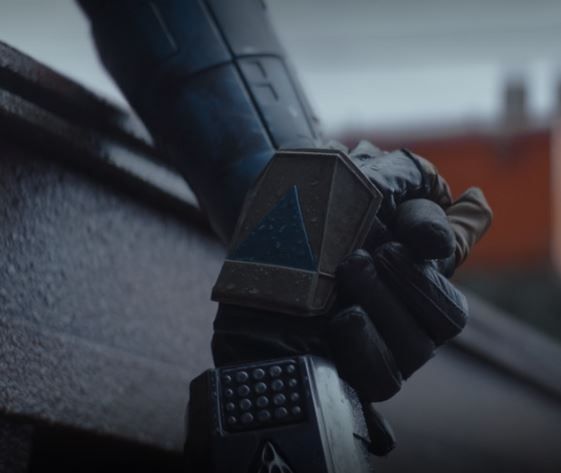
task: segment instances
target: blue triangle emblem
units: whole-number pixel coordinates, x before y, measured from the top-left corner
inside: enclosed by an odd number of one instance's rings
[[[234,260],[275,265],[314,271],[317,266],[309,241],[302,214],[296,185],[283,196],[269,213],[264,216],[257,226],[239,246],[229,255],[229,259]]]

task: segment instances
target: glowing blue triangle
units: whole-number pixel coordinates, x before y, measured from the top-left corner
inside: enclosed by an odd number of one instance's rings
[[[316,262],[310,246],[300,206],[297,188],[294,187],[284,195],[270,212],[266,214],[256,227],[240,245],[230,254],[229,259],[257,263],[261,263],[307,270],[316,270]]]

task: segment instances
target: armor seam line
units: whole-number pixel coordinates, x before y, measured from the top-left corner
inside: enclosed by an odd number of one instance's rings
[[[222,29],[217,17],[211,7],[206,0],[201,0],[200,2],[202,6],[207,12],[209,16],[212,20],[220,35],[228,51],[232,58],[233,63],[237,73],[243,84],[246,92],[252,104],[255,111],[259,117],[262,125],[267,135],[269,142],[274,149],[278,149],[278,146],[274,139],[263,114],[257,103],[245,76],[242,72],[235,54],[223,30]]]

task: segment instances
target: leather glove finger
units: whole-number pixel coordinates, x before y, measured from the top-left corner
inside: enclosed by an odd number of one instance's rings
[[[398,368],[403,378],[407,378],[433,356],[435,345],[429,336],[416,320],[406,305],[402,303],[379,277],[372,258],[365,250],[358,250],[344,260],[340,265],[337,272],[338,292],[343,304],[350,305],[358,305],[364,309],[383,339],[395,359]]]
[[[457,268],[468,256],[471,249],[490,227],[493,217],[493,213],[482,191],[478,188],[472,187],[467,190],[451,205],[445,210],[452,229],[455,235],[456,244],[455,251],[455,264]]]
[[[447,215],[439,205],[427,199],[412,199],[401,204],[397,207],[394,225],[392,229],[396,240],[404,244],[411,253],[414,258],[420,261],[435,259],[444,259],[454,255],[456,247],[456,237]]]
[[[357,146],[350,151],[349,154],[352,158],[357,158],[361,160],[382,157],[389,154],[388,152],[383,150],[376,146],[372,143],[366,140],[361,140],[357,145]]]
[[[419,260],[430,259],[439,259],[438,267],[441,272],[449,278],[454,271],[467,257],[471,249],[488,229],[491,223],[493,214],[481,190],[477,188],[470,188],[465,192],[451,205],[445,211],[435,203],[426,199],[413,199],[403,203],[398,206],[392,230],[396,240],[406,245],[414,258]]]
[[[401,386],[401,375],[392,355],[381,336],[364,311],[358,306],[352,306],[335,314],[329,322],[327,331],[333,359],[340,375],[350,386],[354,388],[360,398],[369,401],[381,401],[389,398],[398,392]]]
[[[399,150],[387,153],[380,150],[370,143],[363,141],[354,149],[350,153],[351,158],[362,171],[378,188],[382,193],[384,197],[380,211],[380,217],[384,222],[389,223],[398,205],[403,202],[415,198],[425,198],[433,201],[444,208],[448,207],[452,201],[450,190],[445,180],[438,173],[435,167],[428,161],[406,150]]]
[[[375,266],[381,279],[409,310],[416,320],[430,336],[437,346],[459,334],[467,322],[468,306],[465,297],[438,270],[435,262],[416,263],[403,245],[399,243],[393,242],[381,246],[373,256]]]

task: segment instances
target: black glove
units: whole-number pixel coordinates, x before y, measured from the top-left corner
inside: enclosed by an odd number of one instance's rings
[[[307,318],[295,317],[221,304],[214,325],[215,332],[212,345],[215,364],[220,365],[306,353],[323,356],[334,360],[342,377],[357,390],[362,400],[367,402],[387,399],[399,390],[402,380],[408,377],[433,355],[435,347],[459,333],[466,323],[467,305],[464,296],[442,275],[443,271],[449,274],[466,257],[470,247],[486,231],[492,215],[481,191],[472,188],[453,204],[448,186],[429,162],[406,151],[386,153],[363,141],[351,154],[352,159],[383,193],[384,198],[377,225],[373,228],[364,248],[351,255],[341,263],[337,275],[339,294],[332,312],[326,316]]]
[[[429,161],[406,150],[384,152],[367,141],[363,141],[349,153],[353,161],[384,195],[382,206],[379,213],[380,220],[392,230],[397,238],[417,253],[418,258],[445,259],[447,251],[453,248],[455,258],[450,258],[452,263],[445,269],[449,274],[466,259],[471,248],[483,235],[489,227],[492,220],[492,212],[481,190],[477,188],[469,188],[454,202],[448,184]],[[426,199],[435,203],[444,210],[453,237],[441,235],[445,229],[440,211],[436,207],[417,202],[412,204],[409,200]],[[447,241],[452,244],[446,251],[442,244]]]

